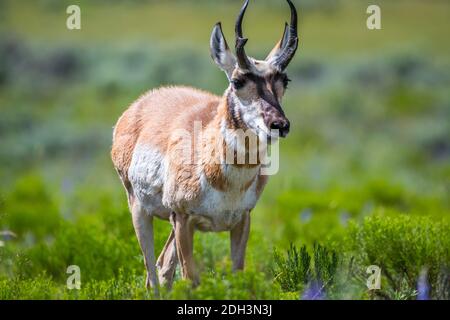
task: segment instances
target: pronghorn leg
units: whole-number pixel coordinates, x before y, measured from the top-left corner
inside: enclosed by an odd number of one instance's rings
[[[246,212],[243,216],[241,221],[232,229],[230,233],[231,253],[231,257],[233,265],[232,267],[233,271],[243,270],[244,266],[245,259],[245,255],[250,228],[250,212]]]
[[[156,271],[154,248],[153,221],[153,217],[149,216],[136,199],[132,199],[130,203],[132,214],[132,218],[134,227],[142,252],[144,256],[144,261],[147,272],[146,284],[147,288],[154,288],[155,295],[159,295],[158,281]]]
[[[194,229],[192,224],[190,223],[188,215],[184,214],[174,213],[175,217],[174,218],[175,225],[174,226],[175,232],[176,248],[179,261],[181,266],[182,276],[185,279],[190,279],[193,283],[194,286],[198,284],[199,280],[196,273],[194,260],[193,255],[193,243]]]
[[[172,229],[168,239],[158,259],[156,264],[158,269],[158,273],[159,281],[161,285],[165,285],[169,290],[172,285],[177,263],[178,261],[176,248],[175,237],[175,233],[174,229]]]

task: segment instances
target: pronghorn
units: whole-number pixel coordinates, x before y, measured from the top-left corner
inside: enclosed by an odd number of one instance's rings
[[[262,174],[261,157],[251,163],[248,156],[256,151],[265,151],[263,142],[271,142],[279,137],[286,137],[289,131],[290,124],[281,107],[281,102],[289,80],[284,71],[295,54],[298,45],[297,26],[297,12],[292,2],[287,0],[291,11],[291,23],[285,25],[283,36],[265,60],[257,60],[246,55],[244,48],[247,41],[243,36],[242,23],[249,1],[246,0],[237,18],[235,29],[236,37],[235,56],[230,50],[224,37],[220,22],[214,26],[210,41],[211,55],[216,64],[225,72],[230,84],[221,97],[197,89],[186,87],[165,87],[149,91],[132,104],[119,119],[113,132],[112,160],[126,190],[133,223],[144,258],[147,274],[146,287],[152,287],[157,294],[159,283],[171,287],[176,266],[180,261],[182,277],[192,280],[194,285],[199,282],[193,259],[193,236],[195,230],[208,231],[230,231],[232,270],[243,270],[245,253],[250,227],[250,212],[255,206],[266,184],[268,177]],[[154,252],[153,217],[169,220],[172,225],[171,233],[157,261]],[[228,162],[222,148],[232,152],[234,161],[237,152],[244,152],[245,162]],[[246,130],[246,140],[235,139],[239,130]],[[180,132],[194,137],[188,143],[180,136]],[[195,123],[200,123],[200,133],[194,131]],[[247,143],[252,137],[257,139],[257,144]]]

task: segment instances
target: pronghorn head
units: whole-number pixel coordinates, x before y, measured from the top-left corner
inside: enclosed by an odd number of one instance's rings
[[[298,46],[297,25],[297,10],[291,1],[287,0],[291,10],[291,25],[286,24],[283,36],[265,60],[257,60],[246,55],[244,47],[248,39],[243,38],[242,23],[249,1],[246,0],[238,16],[235,27],[236,41],[235,47],[236,55],[231,52],[224,37],[220,22],[216,24],[211,35],[210,46],[212,56],[217,65],[225,72],[230,82],[227,94],[228,103],[232,105],[231,110],[239,121],[243,121],[243,126],[252,130],[261,138],[269,138],[286,137],[289,132],[290,124],[281,107],[281,101],[287,87],[289,80],[284,71],[294,56]],[[270,132],[277,132],[276,137]]]

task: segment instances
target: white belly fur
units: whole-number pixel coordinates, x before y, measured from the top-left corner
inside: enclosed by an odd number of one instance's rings
[[[229,230],[240,221],[244,213],[254,208],[257,200],[256,188],[257,178],[245,192],[241,192],[239,187],[235,188],[231,187],[229,191],[223,192],[212,187],[206,180],[202,173],[200,180],[200,193],[198,198],[186,207],[186,214],[190,214],[193,219],[201,230],[208,231],[220,231]],[[168,177],[167,167],[163,155],[153,148],[146,146],[137,146],[134,152],[128,174],[129,179],[136,197],[149,214],[161,218],[168,219],[169,215],[173,210],[163,205],[164,182]],[[233,184],[240,185],[251,180],[257,173],[260,168],[245,169],[237,168],[233,166],[224,166],[223,169],[225,174]]]
[[[229,230],[240,221],[244,213],[254,208],[257,200],[256,189],[256,183],[257,179],[255,179],[249,188],[245,192],[241,192],[239,187],[234,188],[232,187],[226,192],[219,191],[206,182],[205,178],[201,176],[201,191],[202,189],[201,201],[190,209],[191,213],[203,217],[202,224],[205,224],[205,228],[217,231],[225,230]],[[257,169],[241,169],[231,166],[227,166],[227,175],[230,181],[234,181],[236,185],[242,185],[251,180],[257,174]]]

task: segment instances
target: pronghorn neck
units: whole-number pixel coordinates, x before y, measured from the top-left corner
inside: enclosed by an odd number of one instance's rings
[[[258,154],[258,151],[261,146],[259,138],[246,124],[243,120],[241,112],[239,107],[239,103],[229,87],[225,92],[218,107],[218,111],[214,123],[218,127],[220,139],[223,141],[222,145],[224,149],[222,153],[225,159],[221,159],[221,164],[230,164],[239,167],[259,167],[261,154]],[[231,164],[230,162],[231,156],[233,159]]]
[[[232,192],[243,193],[248,189],[255,179],[259,171],[260,166],[258,157],[248,157],[252,150],[247,143],[238,139],[239,132],[243,133],[247,132],[246,127],[239,115],[230,103],[232,96],[228,89],[221,99],[217,108],[217,112],[214,118],[209,124],[206,129],[202,141],[203,146],[209,146],[208,152],[202,152],[202,170],[206,180],[213,188],[222,192]]]
[[[229,87],[225,92],[222,99],[221,106],[224,110],[223,111],[225,114],[224,124],[227,129],[232,130],[242,130],[247,131],[248,127],[244,121],[243,121],[241,112],[238,106],[239,102],[238,103],[236,96],[232,92],[232,91]]]

